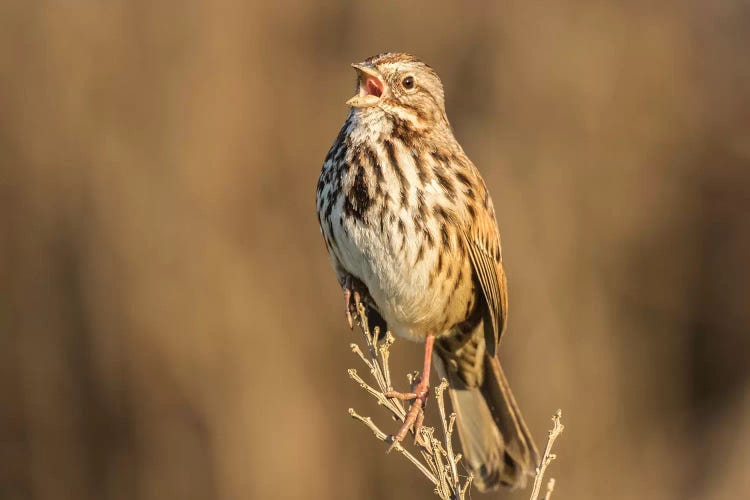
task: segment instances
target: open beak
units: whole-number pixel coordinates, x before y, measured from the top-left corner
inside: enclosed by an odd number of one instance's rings
[[[381,97],[387,90],[383,81],[382,76],[372,65],[364,63],[351,64],[357,72],[359,80],[358,93],[346,102],[347,105],[354,107],[370,107],[375,105],[379,102]]]

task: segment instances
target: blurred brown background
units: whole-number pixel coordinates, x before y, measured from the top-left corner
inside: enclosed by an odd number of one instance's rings
[[[316,222],[314,196],[319,167],[345,116],[355,77],[349,63],[388,49],[413,52],[434,66],[446,84],[448,112],[459,139],[486,177],[497,207],[511,287],[511,324],[500,351],[519,400],[541,446],[555,409],[561,407],[567,427],[551,470],[559,499],[737,499],[750,492],[750,265],[750,6],[741,0],[684,1],[412,2],[183,2],[56,0],[0,3],[0,499],[435,499],[426,482],[346,415],[350,405],[385,422],[385,415],[348,380],[345,368],[357,365],[347,346],[356,337],[346,329],[340,291],[328,262]],[[420,345],[399,343],[394,368],[400,374],[419,367]],[[525,492],[473,498],[528,498]]]

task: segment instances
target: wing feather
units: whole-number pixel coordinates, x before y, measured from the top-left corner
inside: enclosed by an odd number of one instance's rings
[[[501,337],[507,322],[507,287],[500,249],[499,233],[493,217],[486,214],[484,221],[479,221],[464,232],[464,238],[473,269],[479,283],[484,301],[487,307],[485,326],[485,336],[487,349],[490,356],[494,356]]]

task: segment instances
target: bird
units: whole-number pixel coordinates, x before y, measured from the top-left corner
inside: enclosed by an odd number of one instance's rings
[[[405,422],[391,440],[399,442],[420,423],[429,388],[429,377],[434,354],[436,372],[449,381],[449,393],[464,457],[480,491],[491,491],[501,486],[522,487],[535,470],[539,454],[498,359],[498,345],[507,325],[508,309],[507,282],[501,252],[500,235],[491,196],[481,175],[456,139],[446,113],[443,84],[434,69],[410,53],[385,52],[352,65],[356,73],[355,95],[346,102],[350,109],[344,123],[325,158],[317,185],[317,214],[325,246],[345,298],[345,311],[351,329],[353,304],[360,303],[395,335],[425,344],[424,368],[412,392],[387,395],[412,400]]]

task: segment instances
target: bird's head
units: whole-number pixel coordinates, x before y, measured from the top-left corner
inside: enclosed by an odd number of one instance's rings
[[[386,53],[371,57],[360,63],[352,64],[358,74],[356,95],[346,102],[354,108],[377,108],[387,111],[407,113],[414,115],[420,119],[438,119],[445,116],[444,93],[441,81],[432,68],[415,57],[405,53]]]

